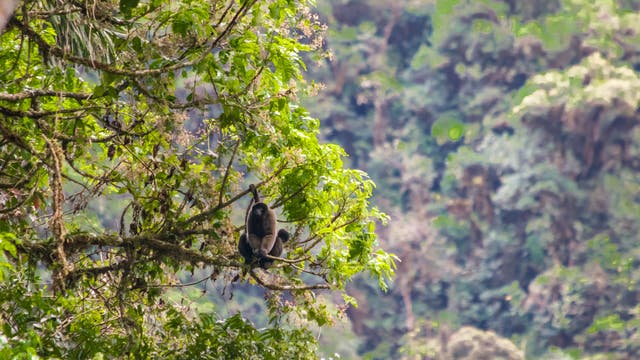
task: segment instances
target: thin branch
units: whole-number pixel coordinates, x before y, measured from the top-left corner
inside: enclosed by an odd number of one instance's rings
[[[306,261],[310,259],[312,257],[310,255],[301,258],[295,259],[289,259],[278,257],[272,256],[267,254],[267,255],[262,256],[270,259],[275,260],[289,264],[294,264]]]
[[[0,209],[0,214],[5,214],[10,213],[17,209],[21,207],[28,201],[32,198],[35,193],[36,189],[38,189],[37,183],[36,181],[36,185],[33,186],[28,195],[24,197],[21,201],[19,201],[13,206],[5,208]]]
[[[175,284],[167,284],[149,285],[146,287],[151,288],[180,288],[192,286],[206,281],[211,278],[211,277],[214,273],[212,272],[211,274],[199,280],[193,281],[194,282]]]
[[[0,209],[0,214],[8,214],[21,207],[28,201],[32,198],[35,193],[38,188],[37,181],[35,185],[29,190],[29,194],[19,201],[14,205],[13,206],[2,209]]]
[[[219,198],[217,207],[220,207],[222,203],[224,191],[230,170],[230,169],[232,165],[240,143],[240,140],[238,140],[235,145],[230,159],[225,170],[225,171],[220,189],[219,194]]]
[[[4,121],[0,121],[0,134],[8,141],[25,150],[29,153],[34,156],[39,153],[33,149],[29,143],[17,134],[12,131],[9,127],[4,127]]]
[[[303,185],[297,190],[291,194],[283,198],[277,199],[275,203],[273,204],[272,208],[276,208],[282,206],[283,204],[291,199],[300,193],[311,184],[314,179],[313,178]]]
[[[120,218],[120,227],[119,232],[120,236],[124,236],[124,224],[125,220],[124,218],[128,209],[132,206],[133,202],[134,201],[132,201],[128,203],[122,211]]]
[[[217,24],[214,25],[215,28],[219,27],[223,21],[226,17],[229,11],[233,6],[234,5],[234,1],[233,0],[229,2],[229,4],[224,11]]]
[[[324,275],[318,272],[316,272],[299,267],[295,265],[291,264],[290,266],[301,272],[307,273],[309,274],[323,278],[324,278]]]
[[[332,287],[328,284],[320,284],[322,283],[317,284],[300,286],[290,285],[280,285],[268,283],[260,278],[256,273],[254,268],[250,272],[251,277],[256,280],[257,283],[266,288],[271,290],[280,291],[285,291],[308,290],[329,289]]]
[[[121,270],[130,266],[129,261],[122,261],[108,265],[97,267],[86,268],[76,269],[68,273],[68,278],[74,280],[83,275],[87,275],[95,277],[102,274],[114,271]]]

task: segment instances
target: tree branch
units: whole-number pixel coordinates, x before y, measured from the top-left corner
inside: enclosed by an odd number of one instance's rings
[[[63,218],[63,209],[64,197],[62,177],[62,166],[64,157],[62,149],[55,139],[50,139],[42,134],[50,150],[52,161],[50,167],[53,172],[50,176],[49,182],[52,192],[52,208],[53,212],[50,222],[50,228],[55,240],[55,248],[56,258],[60,261],[61,267],[54,272],[54,289],[58,291],[64,290],[64,280],[74,267],[69,263],[65,249],[66,235],[66,231]]]
[[[242,266],[240,263],[233,261],[208,256],[197,250],[190,249],[169,241],[175,241],[183,237],[194,235],[203,233],[200,231],[195,230],[183,232],[156,234],[142,234],[130,237],[125,237],[114,234],[93,235],[86,233],[76,233],[67,237],[67,250],[71,252],[77,251],[88,246],[134,247],[139,247],[154,250],[167,257],[180,261],[227,267],[238,267]]]
[[[280,291],[285,291],[308,290],[329,289],[332,287],[328,284],[318,284],[298,286],[292,285],[280,285],[269,283],[260,278],[253,268],[250,272],[251,277],[256,280],[257,283],[266,288],[271,290]]]
[[[240,143],[240,140],[238,140],[235,145],[230,159],[225,170],[225,171],[222,182],[219,192],[218,207],[220,207],[222,203],[224,191],[230,170],[230,169],[232,165]]]
[[[35,111],[31,110],[23,111],[11,109],[6,107],[0,106],[0,113],[7,116],[12,117],[26,117],[34,119],[57,115],[72,113],[76,113],[82,111],[93,110],[103,108],[99,106],[82,107],[80,108],[68,109],[62,109],[54,111]]]
[[[0,100],[10,101],[13,102],[32,98],[50,96],[68,98],[72,98],[78,100],[86,100],[90,98],[92,94],[84,93],[76,93],[63,91],[47,90],[29,90],[23,92],[11,94],[7,93],[0,93]]]

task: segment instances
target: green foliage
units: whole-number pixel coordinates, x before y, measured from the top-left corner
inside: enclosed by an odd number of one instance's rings
[[[599,331],[622,331],[626,328],[625,323],[620,318],[618,314],[615,314],[607,316],[601,318],[595,319],[592,325],[588,328],[587,332],[591,334],[595,333]]]
[[[433,123],[431,131],[431,135],[436,138],[438,143],[442,143],[448,140],[456,142],[458,140],[463,136],[464,132],[464,124],[458,120],[450,114],[444,114],[440,117]]]

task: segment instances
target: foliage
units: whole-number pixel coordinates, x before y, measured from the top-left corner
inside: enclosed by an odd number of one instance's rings
[[[0,200],[0,297],[6,309],[2,318],[2,357],[110,358],[126,352],[140,358],[314,358],[317,343],[306,329],[309,321],[322,325],[331,322],[331,313],[312,293],[325,288],[341,291],[355,274],[368,271],[384,289],[394,270],[394,256],[378,249],[374,224],[388,218],[368,202],[375,185],[363,171],[344,168],[342,147],[318,142],[319,123],[296,101],[299,95],[314,92],[303,78],[303,52],[321,56],[321,27],[306,1],[172,1],[102,0],[93,2],[36,0],[19,7],[0,38]],[[181,305],[165,295],[163,289],[197,284],[209,281],[247,281],[268,289],[269,328],[258,330],[240,315],[218,320],[215,314]],[[248,201],[248,183],[255,183],[266,201],[279,212],[281,224],[293,234],[286,257],[268,272],[243,265],[235,249]],[[176,273],[206,269],[203,277],[183,284]]]

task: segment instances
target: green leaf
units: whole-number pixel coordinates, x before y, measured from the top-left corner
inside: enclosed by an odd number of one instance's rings
[[[126,17],[130,17],[132,13],[132,10],[136,8],[138,5],[140,0],[120,0],[120,2],[119,6],[120,10]]]
[[[14,257],[18,256],[17,255],[17,250],[15,244],[18,243],[18,239],[14,233],[6,232],[0,232],[0,245],[3,250],[8,252]]]
[[[436,138],[439,143],[447,141],[458,141],[464,134],[465,129],[465,125],[458,120],[457,116],[453,113],[446,113],[441,116],[434,122],[432,126],[431,131],[432,136]]]
[[[456,141],[462,136],[464,131],[464,127],[463,124],[459,123],[454,123],[456,124],[452,124],[448,131],[449,140]]]
[[[591,326],[587,329],[587,333],[591,334],[602,331],[620,331],[625,329],[625,322],[620,318],[618,314],[614,314],[606,316],[595,319]]]

